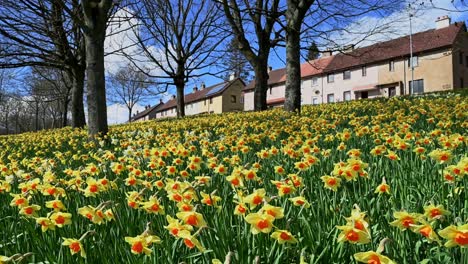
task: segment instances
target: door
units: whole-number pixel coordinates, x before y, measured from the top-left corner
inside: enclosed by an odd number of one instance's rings
[[[368,92],[367,91],[363,91],[362,93],[361,91],[361,98],[363,99],[367,99],[368,97]]]
[[[388,93],[389,97],[397,96],[396,95],[396,87],[389,87]]]

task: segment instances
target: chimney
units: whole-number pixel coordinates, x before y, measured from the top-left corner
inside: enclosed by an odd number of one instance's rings
[[[200,88],[200,90],[202,90],[206,88],[206,86],[204,82],[203,81]]]
[[[229,81],[231,81],[235,79],[236,77],[236,73],[234,72],[232,72],[229,77]]]
[[[344,53],[348,53],[354,51],[355,45],[353,44],[349,44],[351,45],[346,45],[343,47],[343,51]]]
[[[328,50],[323,51],[321,53],[321,57],[323,57],[323,58],[332,56],[332,51]]]
[[[163,104],[163,100],[164,99],[160,98],[159,103],[162,104]]]
[[[197,86],[196,85],[193,89],[193,93],[197,92],[198,90]]]
[[[270,66],[268,66],[268,68],[267,72],[270,73],[272,71],[272,67]]]
[[[439,17],[438,17],[436,21],[436,29],[439,29],[444,28],[450,26],[451,20],[449,16],[447,15]]]
[[[176,99],[176,95],[172,95],[172,99]]]

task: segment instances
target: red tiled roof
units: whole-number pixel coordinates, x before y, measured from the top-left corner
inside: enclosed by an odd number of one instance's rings
[[[161,101],[160,103],[152,107],[150,107],[141,112],[137,114],[131,118],[131,121],[135,121],[144,117],[148,115],[153,111],[158,110],[158,108],[162,106],[163,104]]]
[[[348,53],[341,53],[333,56],[333,59],[323,72],[330,72],[358,66],[366,64],[375,63],[395,58],[405,57],[410,55],[409,35],[399,38],[379,43],[369,46],[357,49]],[[419,33],[413,34],[412,38],[413,46],[413,53],[417,54],[418,53],[449,47],[453,45],[460,31],[465,28],[465,23],[455,23],[447,27],[439,29],[433,29]]]
[[[269,74],[268,85],[276,84],[281,83],[285,81],[285,77],[286,69],[284,68],[280,69],[278,69],[270,71]],[[254,89],[255,85],[255,80],[253,80],[242,90],[249,90]]]
[[[189,94],[186,94],[184,98],[185,102],[186,103],[190,103],[217,96],[221,94],[235,82],[238,80],[242,82],[245,85],[241,78],[237,78],[236,79],[229,81],[227,81],[213,85]],[[176,107],[177,105],[176,99],[171,99],[163,105],[157,110],[158,112]],[[224,84],[223,88],[218,91],[208,95],[208,93],[223,84]]]
[[[346,53],[340,53],[332,56],[321,58],[301,64],[301,77],[307,77],[351,68],[367,64],[376,63],[395,58],[407,56],[410,54],[409,41],[409,36],[405,36],[399,38],[356,49],[354,51]],[[457,22],[447,27],[439,29],[433,29],[419,33],[413,34],[413,54],[450,47],[455,43],[457,37],[461,30],[466,30],[466,25],[462,22]],[[286,78],[286,69],[282,68],[270,72],[269,76],[268,85],[280,84],[285,82]],[[255,79],[245,87],[244,91],[250,90],[254,89],[255,83]]]

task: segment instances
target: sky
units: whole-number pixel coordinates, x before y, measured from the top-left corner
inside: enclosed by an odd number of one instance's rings
[[[375,34],[359,42],[358,46],[364,46],[410,34],[410,28],[409,13],[413,12],[412,23],[412,32],[415,33],[435,28],[435,20],[439,17],[445,15],[449,15],[452,21],[468,21],[468,12],[449,12],[454,9],[450,0],[432,0],[433,4],[439,8],[426,8],[425,10],[414,13],[415,12],[407,9],[408,4],[402,5],[406,7],[399,11],[382,16],[368,15],[357,18],[345,28],[348,31],[358,28],[365,32],[370,30],[376,26],[385,24],[388,26],[384,32]],[[133,30],[125,30],[138,23],[135,19],[129,21],[124,21],[108,28],[109,32],[114,32],[111,37],[106,38],[106,51],[118,50],[122,47],[127,47],[127,53],[132,54],[137,60],[141,61],[139,66],[145,67],[145,64],[154,71],[158,71],[154,67],[144,60],[138,52],[138,48],[130,45],[135,37]],[[117,54],[112,54],[105,57],[106,69],[109,73],[113,73],[120,67],[128,63],[127,59]],[[284,48],[277,48],[270,53],[269,64],[273,69],[284,68],[286,53]],[[126,120],[128,115],[125,109],[120,106],[113,106],[108,108],[109,114],[109,123],[119,123]],[[362,36],[354,36],[351,34],[341,34],[337,33],[333,36],[337,43],[348,44],[353,43],[358,40],[362,40]],[[202,81],[208,86],[213,85],[223,80],[211,76],[207,76],[201,80],[187,84],[187,92],[191,92],[193,85],[199,85]],[[160,96],[165,101],[169,100],[174,90],[170,89],[168,92]],[[159,96],[153,99],[140,103],[143,105],[148,104],[153,105],[159,101]],[[161,54],[155,47],[148,47],[156,54]],[[126,16],[126,12],[124,9],[118,16]],[[407,3],[413,2],[416,0],[407,0]]]

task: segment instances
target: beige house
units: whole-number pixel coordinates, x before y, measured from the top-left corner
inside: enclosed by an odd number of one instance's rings
[[[302,104],[311,104],[328,103],[366,98],[381,97],[389,97],[398,95],[457,89],[468,86],[468,34],[464,23],[450,23],[450,18],[445,16],[437,19],[436,24],[437,28],[412,35],[413,51],[412,68],[410,64],[410,43],[409,36],[403,37],[361,48],[355,49],[351,46],[336,55],[326,52],[322,54],[321,58],[301,64],[302,85],[301,86]],[[285,69],[278,69],[269,72],[269,90],[267,94],[267,105],[272,106],[281,106],[284,102],[286,74]],[[255,83],[254,81],[247,85],[243,92],[244,102],[244,110],[254,110],[253,99],[254,95],[253,91]],[[414,89],[409,88],[413,78],[414,80]]]
[[[159,108],[163,106],[164,104],[161,99],[160,102],[157,104],[153,106],[147,105],[149,106],[145,106],[145,110],[141,112],[137,112],[136,115],[135,113],[131,119],[131,122],[148,121],[146,120],[154,119],[156,118],[156,114]]]
[[[243,104],[241,100],[241,94],[246,84],[239,78],[235,78],[231,77],[230,80],[207,87],[202,85],[199,90],[196,86],[191,93],[185,95],[185,114],[190,115],[207,114],[239,111],[243,111]],[[160,118],[173,117],[177,116],[176,105],[176,99],[174,95],[173,98],[161,106],[157,108],[155,118]]]

